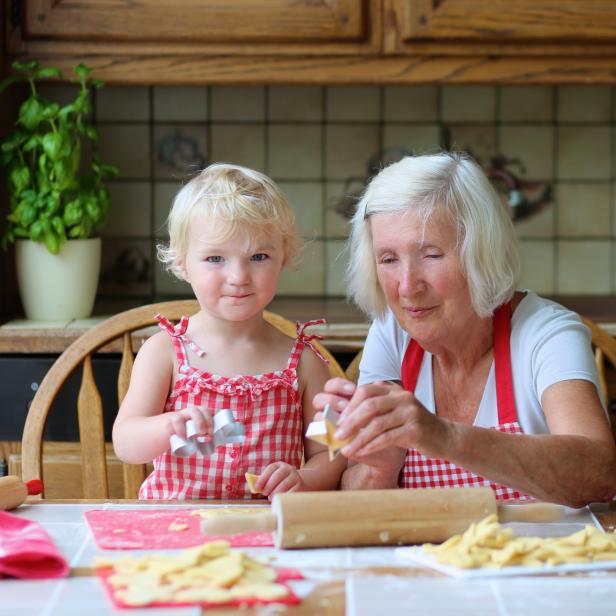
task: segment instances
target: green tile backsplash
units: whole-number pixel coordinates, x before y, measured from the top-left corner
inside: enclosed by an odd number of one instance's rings
[[[344,295],[344,256],[341,252],[347,232],[346,219],[340,214],[358,194],[372,165],[395,160],[406,152],[426,152],[449,146],[468,149],[486,166],[496,154],[519,160],[518,177],[552,184],[553,201],[530,218],[517,222],[523,265],[522,285],[547,294],[616,294],[616,222],[614,196],[616,176],[616,98],[613,88],[602,86],[575,87],[393,86],[152,87],[106,87],[96,94],[94,118],[100,132],[100,146],[103,159],[119,167],[122,175],[110,184],[112,207],[110,221],[104,231],[103,270],[99,294],[109,298],[142,298],[146,301],[190,294],[189,287],[166,274],[155,259],[154,243],[166,237],[165,220],[172,197],[185,179],[208,162],[227,161],[255,167],[277,180],[293,202],[300,230],[309,242],[299,269],[286,271],[281,281],[280,294],[289,296]],[[48,95],[62,99],[68,87],[51,86]]]

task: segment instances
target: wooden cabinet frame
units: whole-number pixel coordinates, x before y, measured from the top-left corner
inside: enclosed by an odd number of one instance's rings
[[[616,10],[613,0],[391,0],[219,0],[215,5],[226,7],[226,13],[214,14],[206,2],[149,0],[150,12],[142,27],[123,25],[129,10],[136,10],[128,0],[26,0],[11,0],[5,0],[6,57],[39,59],[43,65],[59,66],[67,75],[79,61],[93,67],[95,75],[110,84],[163,85],[258,84],[517,84],[616,83]],[[158,38],[152,35],[161,19],[165,25],[164,34]],[[185,32],[194,12],[197,34]],[[236,16],[242,6],[248,7],[240,20]],[[112,14],[106,21],[100,16]]]

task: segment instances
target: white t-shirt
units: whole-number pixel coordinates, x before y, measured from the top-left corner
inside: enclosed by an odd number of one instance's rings
[[[540,434],[549,432],[540,402],[543,392],[551,385],[560,381],[576,379],[593,382],[600,395],[598,374],[590,342],[591,334],[577,314],[556,303],[540,297],[528,290],[512,315],[510,344],[511,350],[511,363],[518,420],[525,434]],[[383,320],[375,320],[371,326],[366,341],[360,367],[359,385],[378,380],[401,380],[401,368],[404,355],[410,339],[409,334],[400,327],[390,310]],[[498,425],[494,368],[493,362],[473,426],[491,427]],[[431,353],[425,351],[414,395],[433,414],[435,409]]]

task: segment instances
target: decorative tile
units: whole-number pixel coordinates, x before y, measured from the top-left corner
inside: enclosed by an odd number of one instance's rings
[[[502,125],[499,130],[500,152],[508,158],[518,158],[527,172],[521,178],[532,180],[550,180],[554,173],[554,128],[550,126],[514,125]]]
[[[442,112],[441,116],[443,122],[494,122],[496,115],[496,88],[491,86],[443,86],[442,91]]]
[[[545,86],[502,86],[499,92],[499,119],[504,122],[523,122],[527,123],[544,122],[549,122],[553,120],[554,88]]]
[[[49,83],[37,85],[37,89],[41,97],[53,102],[55,102],[62,106],[72,103],[77,97],[79,93],[79,87],[75,85],[62,84],[56,83]],[[91,101],[94,107],[96,104],[96,93],[91,96]]]
[[[323,114],[323,87],[319,86],[270,86],[269,91],[269,120],[274,121],[321,121]]]
[[[322,188],[320,182],[281,182],[277,183],[289,199],[293,207],[296,217],[296,225],[299,232],[305,238],[314,238],[323,236],[323,205]]]
[[[555,237],[555,206],[551,202],[538,212],[528,218],[516,221],[515,224],[516,233],[519,238],[551,238]]]
[[[186,282],[179,279],[164,268],[163,264],[156,259],[154,263],[154,292],[157,297],[163,296],[185,298],[195,298],[191,286]]]
[[[149,121],[150,115],[149,88],[137,86],[106,86],[96,92],[96,117],[98,121]]]
[[[558,235],[562,237],[606,236],[610,234],[611,224],[611,186],[609,182],[601,182],[599,183],[560,183],[557,188],[558,214]]]
[[[211,119],[214,121],[224,120],[233,121],[263,121],[265,118],[265,89],[261,86],[213,86],[211,89]]]
[[[326,118],[330,121],[342,121],[346,122],[361,121],[373,122],[380,120],[380,88],[375,86],[328,86],[326,92]]]
[[[495,126],[459,125],[452,125],[448,127],[450,146],[453,149],[460,150],[468,153],[483,166],[489,166],[491,159],[499,153],[497,143],[497,132]]]
[[[269,175],[276,179],[319,179],[322,174],[321,168],[322,130],[320,125],[304,125],[282,124],[269,126],[269,146],[268,167]]]
[[[585,122],[609,122],[611,118],[611,91],[609,86],[562,86],[557,89],[557,121],[562,122],[572,122],[577,124]]]
[[[206,166],[208,161],[207,128],[201,124],[156,124],[154,130],[154,177],[182,180],[192,176]]]
[[[325,234],[327,238],[346,238],[350,232],[350,218],[354,214],[357,203],[365,186],[365,182],[361,180],[351,180],[347,182],[337,181],[330,181],[326,183],[325,207]]]
[[[153,112],[155,121],[172,122],[187,122],[206,121],[208,113],[207,87],[179,86],[156,86],[153,90]]]
[[[610,179],[611,159],[610,145],[611,127],[607,126],[562,126],[558,128],[558,178],[563,179]]]
[[[326,294],[329,296],[346,296],[346,277],[347,255],[345,249],[345,241],[326,241],[325,250],[325,256],[326,268],[325,272],[326,280]]]
[[[167,219],[176,195],[182,186],[184,182],[157,182],[153,184],[154,198],[154,208],[153,229],[155,238],[168,238]]]
[[[152,254],[153,246],[151,240],[119,239],[105,238],[102,245],[101,272],[98,293],[103,296],[112,297],[121,297],[150,296],[152,291]]]
[[[149,182],[107,182],[110,195],[110,205],[108,222],[102,230],[102,237],[133,237],[138,236],[149,237],[151,233],[151,186]]]
[[[611,241],[582,241],[564,240],[558,242],[558,275],[556,293],[598,295],[609,294],[611,290],[612,271],[611,262]]]
[[[211,126],[211,149],[210,162],[225,162],[245,166],[263,172],[265,171],[265,127],[261,125],[221,124]]]
[[[554,246],[552,242],[538,241],[520,241],[521,275],[519,286],[520,289],[529,289],[539,294],[554,294]]]
[[[151,150],[150,143],[149,126],[140,124],[128,125],[109,124],[98,126],[99,134],[99,152],[102,160],[109,164],[116,165],[119,169],[119,178],[148,178],[150,174],[150,154]]]
[[[293,267],[288,267],[284,269],[281,275],[278,287],[278,296],[318,296],[323,294],[325,290],[324,279],[324,241],[315,240],[307,243],[301,259],[296,269]]]
[[[411,124],[386,124],[383,129],[383,147],[384,151],[387,155],[385,162],[393,162],[411,153],[418,154],[433,152],[438,151],[441,147],[441,133],[439,125]]]
[[[355,125],[356,126],[331,124],[326,126],[326,177],[330,179],[363,178],[368,171],[368,161],[376,157],[378,161],[380,128],[377,124]]]
[[[438,117],[438,87],[434,86],[386,86],[384,90],[384,122],[398,121],[409,122],[435,122]]]

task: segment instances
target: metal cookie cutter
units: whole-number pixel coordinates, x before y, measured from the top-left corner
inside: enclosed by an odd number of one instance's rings
[[[323,419],[311,422],[307,427],[306,437],[316,441],[327,446],[330,461],[334,459],[339,450],[349,443],[350,440],[339,441],[334,436],[340,416],[330,405],[326,405],[323,415]]]
[[[182,457],[190,456],[194,454],[198,451],[204,456],[208,456],[212,454],[218,446],[229,444],[234,444],[243,443],[245,439],[245,433],[243,425],[235,421],[231,410],[227,409],[223,409],[214,415],[214,433],[211,442],[203,442],[197,434],[194,423],[191,419],[186,422],[186,429],[187,437],[183,438],[175,434],[170,437],[170,447],[172,452],[175,456]]]

